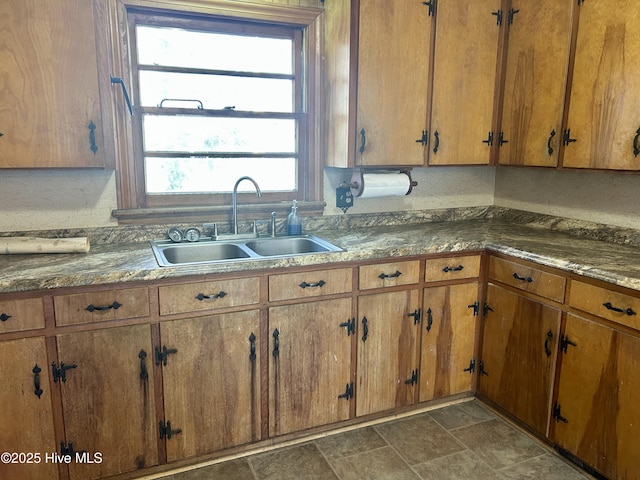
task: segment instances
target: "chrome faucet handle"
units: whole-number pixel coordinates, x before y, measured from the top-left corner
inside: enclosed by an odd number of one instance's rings
[[[276,235],[276,218],[277,214],[276,212],[272,212],[271,215],[271,237],[275,237]]]
[[[252,227],[252,233],[256,235],[256,237],[258,233],[257,231],[257,227],[256,220],[253,220]]]

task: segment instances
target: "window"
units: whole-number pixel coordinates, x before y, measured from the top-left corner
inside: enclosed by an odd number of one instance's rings
[[[121,172],[131,172],[120,181],[121,209],[149,209],[221,205],[228,206],[235,180],[247,174],[256,180],[262,191],[260,202],[268,204],[296,199],[303,202],[317,200],[320,193],[318,182],[321,175],[318,154],[315,80],[318,60],[314,53],[318,38],[313,22],[319,13],[299,19],[290,6],[287,21],[256,18],[255,14],[244,18],[215,15],[133,9],[127,11],[127,17],[134,110],[130,132],[132,158]],[[253,192],[250,182],[242,182],[239,189]]]

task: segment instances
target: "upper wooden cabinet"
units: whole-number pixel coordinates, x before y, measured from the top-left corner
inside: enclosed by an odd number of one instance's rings
[[[555,167],[558,162],[559,147],[562,142],[562,122],[571,35],[571,16],[573,0],[544,0],[534,3],[521,0],[513,0],[511,7],[506,13],[506,21],[509,29],[508,36],[501,131],[505,140],[499,148],[499,163],[509,165],[546,166]]]
[[[398,165],[422,165],[424,161],[424,146],[427,140],[427,94],[429,57],[432,19],[429,8],[421,1],[390,2],[385,0],[360,0],[359,19],[357,112],[356,135],[356,165],[371,166]]]
[[[492,144],[499,144],[499,134],[493,132],[494,104],[498,45],[500,30],[505,21],[499,21],[500,1],[455,0],[438,2],[433,75],[433,105],[431,119],[431,143],[429,147],[429,165],[489,164]]]
[[[563,163],[565,167],[629,170],[640,170],[640,112],[637,107],[640,102],[640,78],[637,73],[637,66],[640,61],[640,32],[636,26],[640,17],[640,4],[631,0],[612,0],[607,2],[584,2],[579,7],[579,25],[577,35],[574,66],[567,125],[564,134],[565,149]]]
[[[0,4],[0,71],[2,93],[0,97],[0,168],[105,167],[104,136],[99,93],[98,69],[93,2],[86,0],[3,0]]]

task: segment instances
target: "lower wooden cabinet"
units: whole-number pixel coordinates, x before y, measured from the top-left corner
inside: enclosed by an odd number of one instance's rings
[[[49,370],[44,337],[29,338],[0,342],[0,379],[2,383],[0,390],[0,424],[2,428],[0,435],[0,451],[13,453],[15,462],[0,462],[0,479],[40,480],[58,479],[57,465],[46,461],[45,454],[58,451],[54,430],[51,390],[49,386]],[[27,458],[28,454],[38,454],[39,458]],[[18,457],[19,453],[25,455],[22,459]]]
[[[351,308],[351,297],[318,301],[269,308],[269,393],[270,435],[275,436],[348,419],[353,391],[351,376]]]
[[[358,301],[356,408],[356,415],[361,416],[412,404],[416,401],[419,370],[417,351],[420,325],[421,294],[419,290],[411,290],[388,292],[359,296]]]
[[[612,479],[640,479],[640,423],[640,380],[638,376],[640,369],[640,338],[568,313],[563,339],[560,377],[550,438],[561,447]]]
[[[158,349],[162,372],[164,399],[164,425],[175,431],[181,431],[170,436],[165,434],[167,458],[169,462],[185,458],[194,457],[261,439],[260,378],[260,310],[250,310],[241,312],[164,322],[160,324],[161,345]]]
[[[475,342],[478,307],[478,282],[426,288],[424,292],[421,349],[419,396],[421,402],[456,394],[472,391],[475,372]]]
[[[56,440],[71,452],[86,452],[86,461],[69,463],[69,473],[72,480],[88,480],[146,468],[158,464],[156,413],[152,370],[153,352],[149,325],[136,325],[57,335],[58,362],[53,364],[55,383],[61,391],[65,437]]]
[[[481,358],[478,368],[478,387],[479,393],[523,422],[540,435],[546,436],[549,422],[553,384],[559,338],[561,315],[560,310],[502,288],[490,283],[487,290],[485,322],[483,328],[482,351]]]

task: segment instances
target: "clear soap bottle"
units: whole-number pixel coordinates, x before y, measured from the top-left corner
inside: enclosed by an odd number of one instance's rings
[[[297,201],[293,200],[291,211],[287,219],[287,235],[291,236],[298,235],[302,235],[302,223],[300,218],[297,213]]]

